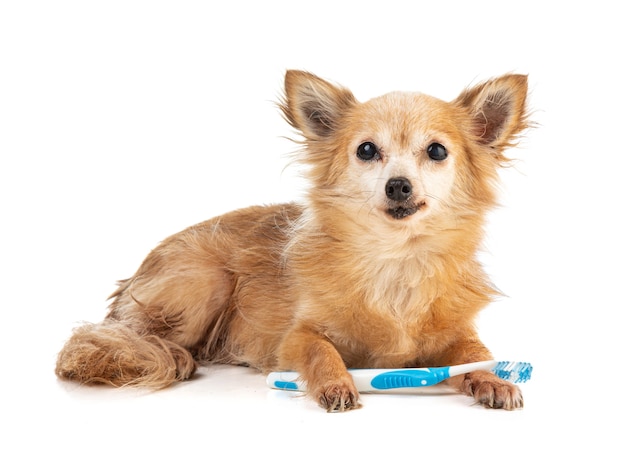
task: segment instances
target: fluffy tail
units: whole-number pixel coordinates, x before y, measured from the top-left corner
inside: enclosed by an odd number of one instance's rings
[[[61,378],[87,384],[102,383],[117,387],[131,385],[160,389],[168,386],[177,381],[188,379],[196,369],[196,363],[189,351],[170,341],[154,335],[142,335],[120,322],[112,319],[108,319],[98,324],[86,324],[75,329],[72,336],[58,355],[55,372]]]

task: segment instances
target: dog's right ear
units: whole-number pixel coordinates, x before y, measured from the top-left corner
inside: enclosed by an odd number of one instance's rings
[[[307,140],[317,141],[331,136],[336,129],[341,115],[357,102],[352,93],[346,89],[332,84],[308,72],[293,70],[288,70],[285,76],[285,93],[280,107],[286,119],[292,127],[298,129]]]

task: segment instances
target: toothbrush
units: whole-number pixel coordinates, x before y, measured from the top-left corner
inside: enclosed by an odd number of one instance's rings
[[[405,388],[417,388],[431,386],[441,382],[445,379],[478,370],[487,370],[492,372],[497,376],[505,380],[515,383],[521,383],[529,380],[532,372],[532,364],[524,362],[497,361],[493,360],[443,367],[384,369],[348,369],[359,392],[381,391]],[[273,372],[269,374],[266,381],[270,388],[296,391],[306,391],[306,385],[297,372],[287,371],[285,372]]]

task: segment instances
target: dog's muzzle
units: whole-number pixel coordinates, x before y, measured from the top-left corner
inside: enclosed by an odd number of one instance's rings
[[[395,219],[402,219],[412,215],[425,205],[425,202],[415,202],[413,199],[413,189],[409,179],[402,177],[389,179],[385,187],[385,191],[389,207],[387,210],[388,215]]]

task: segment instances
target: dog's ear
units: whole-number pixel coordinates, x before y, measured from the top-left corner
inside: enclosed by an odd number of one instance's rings
[[[301,131],[306,140],[319,140],[329,137],[336,129],[340,116],[357,102],[350,90],[336,86],[308,72],[291,70],[286,72],[285,81],[285,95],[280,107],[286,119],[291,126]]]
[[[473,121],[472,131],[479,143],[487,146],[496,151],[498,158],[503,158],[500,154],[504,149],[514,144],[515,139],[528,125],[527,121],[526,100],[528,87],[526,75],[509,74],[483,83],[463,92],[455,101],[459,105],[469,110]]]

